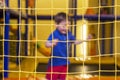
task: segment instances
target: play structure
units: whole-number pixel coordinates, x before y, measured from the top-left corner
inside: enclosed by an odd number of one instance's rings
[[[1,68],[2,79],[5,80],[46,80],[43,78],[38,77],[36,69],[38,64],[41,62],[42,63],[46,63],[50,57],[50,52],[51,49],[46,48],[44,44],[40,42],[37,37],[36,30],[37,20],[41,20],[45,21],[46,20],[50,20],[54,19],[54,15],[36,15],[36,10],[35,12],[36,4],[36,0],[26,0],[25,3],[25,12],[21,10],[21,4],[22,4],[20,0],[17,0],[18,5],[17,10],[11,9],[9,6],[9,0],[0,0],[0,20],[2,28],[0,26],[0,39],[1,43],[0,44],[4,46],[3,47],[1,51],[4,54],[1,54],[2,60],[1,64],[3,65]],[[71,54],[71,60],[70,58],[71,63],[76,64],[83,64],[83,66],[86,64],[92,65],[93,64],[98,64],[99,66],[102,64],[106,64],[110,65],[112,64],[116,66],[114,70],[117,70],[117,66],[119,70],[120,66],[120,61],[119,63],[120,58],[116,56],[115,57],[115,61],[113,57],[102,58],[100,57],[100,53],[104,55],[106,53],[109,53],[114,56],[114,38],[113,40],[114,34],[114,25],[115,24],[111,23],[109,28],[110,32],[109,37],[109,47],[107,48],[107,52],[106,51],[106,47],[105,47],[108,43],[105,42],[105,35],[107,32],[105,27],[107,22],[110,21],[112,22],[120,20],[120,16],[118,15],[114,15],[114,8],[109,9],[111,10],[105,8],[100,10],[101,12],[100,14],[95,12],[94,9],[90,8],[86,9],[86,11],[85,15],[79,15],[77,14],[78,0],[69,0],[69,7],[74,9],[72,9],[68,10],[68,14],[72,17],[71,23],[74,28],[75,29],[70,28],[75,36],[77,36],[76,32],[77,28],[77,21],[83,20],[83,19],[88,21],[90,22],[94,21],[99,22],[99,27],[101,27],[102,28],[98,28],[98,33],[99,34],[95,35],[95,31],[92,27],[90,33],[92,33],[94,37],[91,41],[93,41],[92,46],[89,51],[90,51],[89,56],[91,56],[91,60],[81,61],[73,59],[77,57],[76,46],[73,46],[73,54]],[[100,72],[99,72],[98,76],[91,77],[88,79],[84,79],[84,76],[83,79],[86,80],[107,80],[105,79],[114,80],[119,80],[120,78],[118,75],[117,77],[117,71],[115,75],[109,78],[107,77],[109,76],[100,76]],[[81,80],[80,76],[74,76],[67,79],[71,80]],[[41,55],[36,51],[38,51],[44,55],[43,57],[38,57],[35,55]],[[106,2],[101,2],[101,6],[107,6]],[[10,20],[13,20],[11,19],[18,21],[15,23],[11,23]],[[112,0],[112,2],[111,6],[114,6],[114,0]],[[15,29],[11,26],[15,26],[14,25],[18,27]],[[12,45],[16,45],[12,47],[16,47],[13,49],[11,49]],[[23,20],[25,25],[21,25]],[[14,37],[10,35],[10,31],[14,36]],[[41,76],[44,77],[45,73],[46,72],[40,74],[44,74]],[[96,36],[100,36],[100,38],[96,38]],[[24,29],[24,32],[21,31],[21,29]],[[96,44],[97,40],[99,44],[101,45]],[[27,24],[32,24],[31,23],[35,25],[29,25]],[[11,59],[14,62],[10,62]],[[95,47],[97,46],[95,45],[99,46],[101,47]],[[101,40],[100,43],[98,40]],[[12,59],[10,58],[14,58],[14,60]],[[97,55],[97,57],[94,56]],[[30,65],[30,67],[27,66]],[[34,40],[32,39],[35,38]],[[36,43],[38,42],[39,44]]]

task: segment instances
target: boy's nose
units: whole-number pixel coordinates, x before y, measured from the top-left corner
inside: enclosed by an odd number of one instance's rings
[[[68,26],[64,26],[64,29],[68,29]]]

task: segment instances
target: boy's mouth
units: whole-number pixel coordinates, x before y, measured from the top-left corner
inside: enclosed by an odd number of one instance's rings
[[[60,31],[64,34],[66,34],[68,32],[65,30]]]

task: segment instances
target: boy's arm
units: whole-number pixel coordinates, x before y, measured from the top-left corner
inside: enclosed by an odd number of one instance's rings
[[[83,42],[86,42],[90,39],[92,39],[92,35],[90,33],[87,38],[87,40],[77,40],[73,43],[75,44],[79,44]]]
[[[78,40],[77,40],[73,43],[75,44],[79,44],[83,42],[85,41],[80,40],[82,41]]]

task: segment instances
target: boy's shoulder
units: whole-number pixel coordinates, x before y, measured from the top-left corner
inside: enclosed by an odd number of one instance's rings
[[[70,31],[68,31],[68,35],[72,35],[72,32]]]
[[[54,37],[54,36],[58,36],[59,34],[60,33],[56,30],[54,30],[50,35]]]
[[[60,33],[60,31],[56,29],[57,30],[54,30],[52,34],[57,35],[61,34]]]

